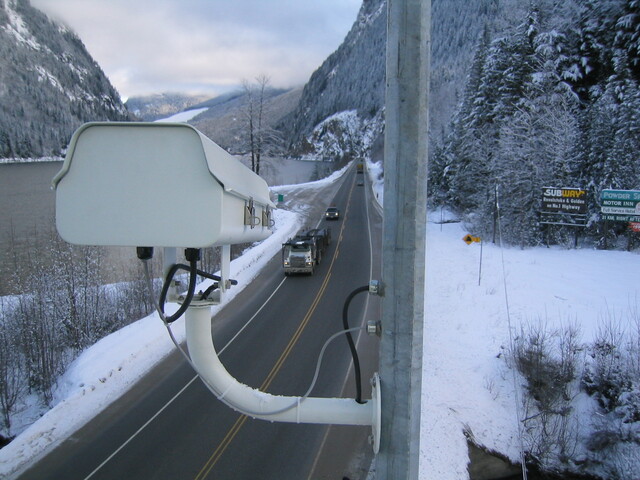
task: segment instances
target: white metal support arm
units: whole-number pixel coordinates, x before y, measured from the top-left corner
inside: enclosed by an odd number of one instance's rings
[[[280,396],[265,393],[241,383],[231,376],[219,360],[212,340],[210,303],[194,301],[186,311],[186,337],[190,357],[198,374],[211,388],[218,398],[236,410],[254,417],[266,420],[293,423],[334,424],[372,426],[373,450],[377,453],[380,440],[380,419],[381,415],[380,396],[380,386],[376,375],[373,382],[372,399],[363,404],[357,403],[354,399],[342,398],[328,398]]]

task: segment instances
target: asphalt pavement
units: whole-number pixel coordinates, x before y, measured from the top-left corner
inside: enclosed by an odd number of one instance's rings
[[[371,447],[367,443],[370,427],[354,427],[273,423],[249,418],[226,407],[212,395],[178,354],[172,354],[121,398],[22,475],[19,479],[189,479],[281,479],[364,478],[372,459]],[[342,214],[340,220],[325,223],[333,229],[332,242],[315,274],[284,277],[278,252],[256,279],[211,320],[214,342],[226,369],[241,382],[272,394],[300,395],[307,390],[314,373],[318,356],[326,339],[342,328],[342,304],[351,291],[380,276],[381,218],[370,202],[371,194],[368,185],[358,186],[356,180],[364,177],[353,169],[341,181],[324,189],[303,190],[294,188],[286,197],[285,207],[306,212],[308,226],[325,225],[322,214],[328,205],[338,206]],[[355,396],[355,387],[351,356],[345,338],[339,337],[328,346],[312,397]],[[355,335],[361,359],[364,398],[370,398],[371,389],[368,381],[377,367],[378,339],[363,333]],[[355,298],[349,310],[350,326],[365,325],[367,320],[380,320],[379,299],[364,293]]]

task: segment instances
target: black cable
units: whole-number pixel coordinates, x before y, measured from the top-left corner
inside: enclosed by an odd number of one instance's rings
[[[205,278],[207,278],[219,282],[221,281],[221,277],[198,269],[197,274]],[[229,281],[231,285],[237,285],[237,280],[231,279]]]
[[[217,282],[211,285],[201,294],[200,299],[202,301],[208,299],[209,295],[220,286]]]
[[[197,257],[195,257],[190,260],[190,266],[179,264],[173,265],[169,271],[163,285],[160,297],[159,306],[162,313],[164,316],[164,306],[170,285],[174,275],[180,269],[184,269],[190,272],[187,294],[182,304],[176,313],[170,316],[165,318],[167,323],[171,323],[178,319],[188,308],[194,296],[197,278]]]
[[[171,323],[178,319],[186,310],[189,306],[194,296],[196,283],[196,275],[219,282],[221,277],[204,271],[197,268],[197,262],[199,259],[199,249],[185,249],[185,257],[190,261],[190,265],[180,264],[174,264],[168,272],[161,291],[159,300],[159,304],[161,312],[164,316],[164,307],[170,286],[173,278],[178,270],[184,270],[190,273],[188,290],[184,301],[178,311],[169,317],[165,317],[167,322]],[[206,289],[200,300],[205,300],[213,290],[218,287],[218,282]],[[232,285],[237,285],[237,280],[229,280]],[[143,252],[139,251],[139,257]]]
[[[174,264],[168,274],[166,278],[171,278],[179,270],[184,270],[190,272],[191,270],[191,266],[183,264]],[[221,281],[221,277],[207,272],[196,268],[196,274],[205,278],[217,281]],[[232,279],[228,281],[233,285],[237,285],[237,280]]]
[[[358,293],[367,292],[369,291],[369,284],[358,288],[351,292],[345,301],[343,309],[343,325],[347,339],[351,352],[353,358],[355,378],[356,388],[356,402],[362,404],[367,402],[362,400],[362,395],[361,376],[359,360],[356,348],[350,330],[349,332],[348,317],[348,309],[352,300]]]

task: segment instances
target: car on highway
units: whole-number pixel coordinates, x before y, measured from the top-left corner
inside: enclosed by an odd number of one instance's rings
[[[328,207],[325,213],[325,219],[328,220],[338,220],[340,216],[340,213],[338,208],[334,207]]]

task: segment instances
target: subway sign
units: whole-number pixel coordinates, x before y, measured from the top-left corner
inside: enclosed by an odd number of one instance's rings
[[[606,220],[624,222],[636,222],[640,221],[640,191],[632,190],[603,190],[601,193],[601,219]]]
[[[586,190],[575,188],[542,187],[542,213],[555,213],[575,215],[585,215],[587,212],[587,199]]]

